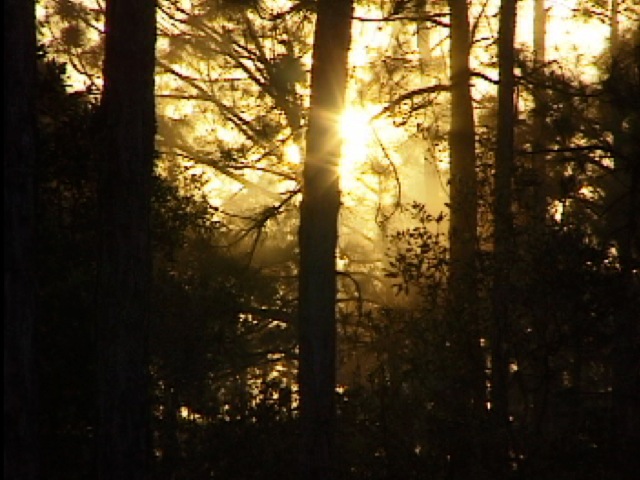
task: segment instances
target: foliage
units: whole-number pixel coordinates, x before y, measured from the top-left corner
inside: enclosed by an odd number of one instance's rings
[[[232,257],[214,241],[225,228],[213,219],[211,208],[201,199],[183,194],[161,177],[154,178],[153,221],[155,263],[151,345],[154,360],[152,367],[157,393],[157,425],[158,451],[164,456],[177,453],[164,450],[167,394],[176,400],[174,414],[180,415],[184,406],[191,414],[210,419],[204,423],[181,418],[173,434],[181,439],[175,449],[188,452],[192,439],[214,438],[231,423],[248,427],[259,418],[267,418],[275,405],[282,405],[289,380],[277,376],[264,381],[268,391],[254,389],[257,380],[288,361],[291,346],[290,315],[284,304],[278,304],[279,293],[271,280]],[[65,67],[43,57],[40,66],[41,75],[39,109],[41,167],[38,180],[39,303],[42,316],[38,333],[41,415],[42,463],[50,478],[86,478],[93,475],[93,439],[95,428],[95,370],[94,297],[96,277],[96,165],[92,139],[95,135],[95,108],[84,94],[67,94],[63,80]],[[167,478],[203,468],[189,463],[180,468],[160,463],[158,475]],[[273,422],[291,418],[290,403],[284,418],[277,414]],[[274,403],[273,387],[284,396]],[[261,440],[255,451],[263,451],[267,443]],[[228,410],[243,405],[235,414]]]
[[[441,229],[445,217],[442,212],[435,216],[429,213],[423,204],[415,202],[410,206],[412,216],[418,225],[394,233],[390,238],[392,258],[389,263],[389,270],[385,275],[397,281],[392,285],[398,293],[403,292],[407,295],[411,286],[425,284],[443,287],[445,276],[446,258],[447,254],[445,234]]]
[[[84,478],[91,475],[92,441],[96,418],[94,393],[95,361],[93,337],[94,318],[93,305],[96,269],[96,239],[95,229],[97,213],[95,161],[92,150],[94,107],[82,94],[67,94],[63,80],[64,66],[42,57],[39,64],[39,91],[38,104],[39,138],[38,201],[37,214],[39,321],[37,335],[41,415],[40,421],[43,450],[42,467],[51,472],[52,478]]]
[[[190,11],[177,2],[162,2],[159,78],[166,96],[159,98],[159,147],[153,202],[154,294],[151,335],[155,478],[288,478],[294,476],[298,445],[295,325],[295,297],[298,167],[285,153],[305,126],[310,22],[314,10],[308,3],[292,4],[292,10],[273,12],[262,2],[194,2]],[[522,49],[517,62],[521,113],[516,126],[516,157],[511,305],[513,318],[504,340],[509,366],[509,440],[513,475],[526,479],[616,479],[612,419],[613,358],[620,339],[619,319],[633,315],[633,295],[638,292],[638,148],[639,128],[638,39],[631,33],[614,54],[605,52],[598,61],[598,78],[587,79],[558,59],[539,66]],[[407,207],[397,197],[383,206],[381,180],[378,187],[379,212],[392,204],[408,223],[379,222],[373,243],[387,248],[385,260],[366,258],[371,244],[341,245],[340,257],[347,265],[339,274],[340,352],[338,404],[340,469],[346,479],[449,478],[456,476],[450,458],[457,429],[465,428],[470,456],[478,459],[473,478],[496,478],[493,442],[497,434],[486,404],[463,410],[456,395],[469,353],[450,346],[466,331],[446,314],[448,265],[447,216],[417,202]],[[49,478],[92,478],[94,473],[95,385],[96,164],[94,148],[98,121],[93,96],[97,92],[100,43],[95,35],[102,13],[75,2],[54,2],[63,27],[55,45],[89,78],[87,92],[68,93],[65,67],[44,57],[40,61],[38,206],[39,344],[42,462]],[[407,132],[403,162],[438,162],[449,121],[444,111],[447,79],[438,67],[447,41],[433,29],[428,54],[416,46],[415,31],[443,17],[442,2],[432,3],[423,18],[419,10],[427,7],[418,1],[387,4],[395,23],[380,23],[381,32],[392,31],[389,44],[377,49],[370,68],[351,71],[359,102],[370,102]],[[478,86],[491,75],[491,58],[479,63],[476,97],[480,222],[477,334],[487,367],[475,380],[485,383],[491,370],[491,292],[494,262],[491,238],[496,101]],[[408,196],[405,163],[371,154],[371,168],[397,175],[397,191]],[[537,222],[534,202],[542,191],[545,218]],[[475,20],[477,30],[493,20],[485,10]],[[224,198],[212,198],[205,188],[216,182]],[[475,40],[489,46],[495,38],[479,38]],[[492,401],[489,384],[482,400]],[[386,278],[378,275],[384,262]]]

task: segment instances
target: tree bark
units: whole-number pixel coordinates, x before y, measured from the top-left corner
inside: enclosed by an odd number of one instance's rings
[[[536,181],[533,187],[532,212],[533,226],[539,233],[544,227],[547,210],[546,184],[547,178],[546,157],[544,153],[537,153],[531,156],[532,169],[536,177]],[[545,0],[535,0],[534,5],[533,35],[534,55],[534,68],[542,68],[546,58],[546,22],[547,13],[545,7]],[[545,129],[545,114],[546,102],[544,88],[539,88],[534,93],[534,107],[533,130],[532,148],[534,152],[542,151],[545,147],[544,139]]]
[[[299,378],[302,449],[301,454],[301,478],[308,480],[336,478],[335,446],[336,321],[336,267],[335,260],[338,231],[338,218],[340,199],[338,169],[341,150],[339,117],[344,108],[347,73],[348,52],[351,34],[352,0],[318,0],[311,79],[311,99],[303,176],[303,194],[299,235],[300,259],[299,286]]]
[[[450,72],[451,94],[451,121],[449,135],[450,163],[450,227],[449,232],[450,252],[449,275],[449,299],[447,323],[447,338],[456,364],[448,403],[452,420],[449,471],[450,478],[469,478],[477,465],[476,442],[470,429],[474,419],[481,415],[484,404],[484,368],[480,343],[480,331],[477,312],[478,290],[477,254],[478,250],[478,207],[475,127],[469,61],[471,44],[468,5],[466,0],[450,0]]]
[[[611,355],[612,379],[612,416],[611,421],[612,437],[612,464],[621,480],[630,480],[637,473],[640,463],[637,453],[637,447],[640,441],[640,322],[637,315],[640,310],[640,279],[637,268],[640,263],[640,221],[637,216],[640,211],[640,146],[638,142],[638,123],[633,121],[632,107],[625,111],[625,105],[634,105],[633,98],[638,98],[638,94],[620,91],[615,85],[625,85],[624,79],[634,77],[640,69],[640,34],[636,33],[628,51],[624,51],[618,23],[618,0],[612,0],[611,5],[610,43],[611,62],[609,76],[609,89],[615,92],[611,99],[609,125],[613,139],[614,169],[612,186],[607,192],[607,228],[616,246],[625,289],[625,301],[614,320],[614,331]],[[624,55],[633,56],[631,61],[625,66]]]
[[[98,447],[99,479],[108,480],[147,479],[150,450],[149,431],[148,366],[147,345],[151,262],[150,257],[149,223],[155,128],[154,84],[155,28],[155,1],[108,0],[106,8],[105,29],[104,86],[101,105],[104,127],[99,185],[99,202],[102,240],[99,263],[97,300],[98,312],[99,405],[100,423]]]
[[[497,140],[495,159],[494,240],[495,270],[492,296],[493,310],[493,321],[491,377],[491,399],[496,439],[495,451],[496,457],[496,473],[499,478],[506,478],[509,470],[509,457],[508,434],[509,426],[508,385],[509,361],[506,345],[508,334],[511,298],[510,273],[513,245],[512,182],[514,168],[514,127],[516,118],[515,109],[514,45],[516,18],[516,0],[502,0],[500,10],[498,49],[499,76],[498,99]]]
[[[4,142],[3,152],[4,172],[4,424],[4,479],[35,479],[37,475],[37,440],[36,385],[34,359],[34,332],[36,317],[35,299],[34,248],[33,240],[35,221],[34,171],[36,164],[36,114],[35,110],[36,66],[35,4],[33,0],[6,0],[4,4]]]
[[[454,304],[463,312],[472,312],[477,297],[476,286],[477,275],[476,260],[478,242],[477,229],[477,183],[475,137],[475,124],[470,86],[471,75],[469,65],[469,56],[471,43],[467,4],[466,0],[450,0],[451,22],[450,74],[451,80],[451,123],[449,135],[450,159],[450,239],[451,255],[449,281]]]
[[[539,441],[544,441],[542,435],[547,425],[549,387],[547,378],[549,369],[549,355],[547,351],[547,330],[548,310],[549,306],[547,300],[541,300],[532,312],[532,329],[538,345],[534,360],[534,373],[537,383],[532,395],[534,425],[533,430]],[[530,233],[525,241],[527,249],[534,254],[539,248],[540,240],[545,233],[548,207],[547,194],[549,190],[549,184],[547,164],[547,157],[545,153],[534,153],[530,158],[530,167],[535,180],[531,188],[532,193],[529,208],[529,229]],[[531,147],[534,152],[542,152],[546,147],[545,141],[546,135],[546,123],[547,95],[544,87],[536,87],[533,92],[534,105],[533,110]],[[546,61],[546,36],[547,10],[545,6],[545,0],[534,0],[533,27],[534,69],[542,69]]]

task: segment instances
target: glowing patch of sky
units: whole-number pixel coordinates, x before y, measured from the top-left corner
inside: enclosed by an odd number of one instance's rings
[[[545,5],[547,12],[546,47],[546,61],[561,60],[565,61],[570,60],[569,65],[580,69],[582,74],[590,76],[594,75],[596,71],[592,64],[595,57],[599,55],[606,46],[609,38],[609,27],[598,20],[577,19],[575,13],[578,2],[574,0],[546,0]],[[520,2],[519,13],[520,17],[517,26],[517,42],[531,46],[533,38],[533,16],[534,4],[533,0],[525,0]]]

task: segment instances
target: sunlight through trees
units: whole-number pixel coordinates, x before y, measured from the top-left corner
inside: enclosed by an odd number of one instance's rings
[[[99,457],[104,473],[137,447],[140,453],[129,474],[161,479],[416,478],[449,479],[631,479],[640,424],[639,254],[638,85],[640,7],[635,0],[362,0],[168,0],[147,3],[146,21],[156,20],[155,48],[146,38],[146,64],[133,55],[147,24],[122,17],[125,35],[112,51],[119,27],[105,26],[105,6],[131,4],[115,0],[43,0],[22,13],[36,16],[38,51],[25,56],[5,48],[5,67],[36,71],[36,136],[30,141],[24,116],[31,97],[9,82],[5,89],[5,262],[6,289],[5,345],[14,374],[4,382],[17,423],[7,423],[23,458],[40,457],[41,468],[51,479],[98,478]],[[37,432],[15,399],[38,391]],[[35,167],[21,170],[17,163],[35,154]],[[31,230],[34,252],[24,257]],[[144,116],[147,127],[126,120]],[[37,434],[41,448],[26,441]],[[27,281],[32,267],[36,288]]]

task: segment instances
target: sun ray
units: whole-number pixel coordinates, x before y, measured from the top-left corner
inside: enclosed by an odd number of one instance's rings
[[[368,153],[374,134],[371,123],[371,116],[365,109],[357,107],[349,107],[343,113],[340,120],[340,129],[343,145],[340,166],[341,185],[343,189],[350,189],[357,183],[358,169],[367,161]]]

